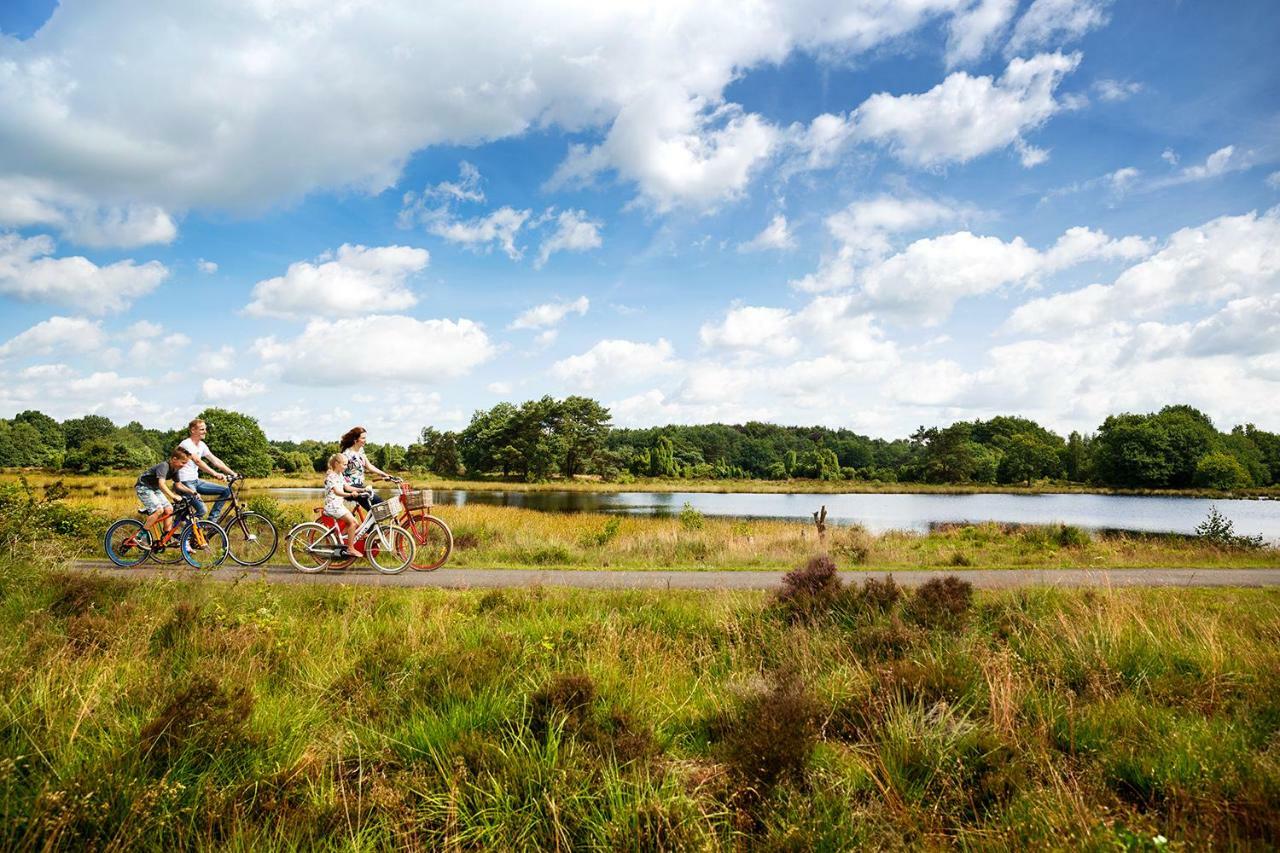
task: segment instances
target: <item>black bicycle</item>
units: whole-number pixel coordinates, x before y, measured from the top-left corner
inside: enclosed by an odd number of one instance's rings
[[[231,494],[217,523],[225,530],[229,544],[229,554],[235,562],[243,566],[258,566],[270,559],[278,545],[278,531],[270,519],[264,515],[246,508],[241,502],[238,494],[237,485],[244,477],[231,475],[226,482]]]

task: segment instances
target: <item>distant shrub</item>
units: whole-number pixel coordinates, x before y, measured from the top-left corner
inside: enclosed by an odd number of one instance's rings
[[[956,629],[963,624],[971,609],[973,592],[971,584],[952,575],[942,578],[936,578],[925,583],[917,589],[907,608],[909,617],[921,626],[928,628]]]
[[[1216,506],[1211,505],[1208,516],[1195,530],[1196,536],[1207,543],[1223,548],[1238,549],[1257,549],[1264,546],[1264,540],[1261,535],[1249,536],[1241,536],[1234,534],[1233,522],[1217,510]]]
[[[860,525],[854,525],[849,528],[837,531],[832,537],[832,543],[831,550],[833,554],[855,565],[865,564],[869,560],[875,541],[875,537]]]
[[[1074,525],[1062,524],[1057,531],[1057,541],[1060,547],[1067,548],[1082,548],[1091,544],[1092,538],[1088,531]]]
[[[693,507],[691,503],[685,502],[678,516],[679,522],[682,528],[687,531],[692,531],[701,530],[705,525],[705,519],[704,515]]]
[[[1252,480],[1247,470],[1236,458],[1227,453],[1215,452],[1207,454],[1200,458],[1196,466],[1194,477],[1194,484],[1199,487],[1223,490],[1246,488],[1252,484]]]
[[[859,600],[863,607],[873,612],[882,613],[889,611],[902,597],[902,588],[896,583],[891,575],[887,575],[882,581],[869,576],[864,582],[859,594]]]
[[[615,538],[621,526],[621,519],[615,517],[607,520],[600,530],[584,532],[579,540],[579,544],[585,548],[605,546]]]
[[[951,556],[947,562],[950,566],[963,567],[973,566],[973,561],[964,552],[956,551]]]
[[[65,499],[69,493],[61,481],[49,484],[38,494],[23,477],[18,482],[0,483],[0,536],[7,541],[29,542],[49,534],[75,538],[97,533],[104,526],[101,514],[88,507],[66,503]]]

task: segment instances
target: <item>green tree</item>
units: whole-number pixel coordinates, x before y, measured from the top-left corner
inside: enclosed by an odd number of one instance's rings
[[[470,474],[477,475],[500,469],[504,477],[509,476],[512,465],[516,460],[513,455],[503,451],[511,444],[513,430],[518,409],[513,404],[504,402],[488,410],[477,410],[473,415],[471,421],[461,434],[458,443],[461,459]]]
[[[237,472],[247,477],[267,477],[271,471],[271,455],[270,446],[256,419],[234,411],[211,407],[200,413],[199,418],[205,421],[208,428],[208,434],[205,440],[216,456]]]
[[[1219,435],[1208,415],[1186,404],[1163,407],[1153,418],[1165,435],[1167,443],[1166,457],[1170,467],[1167,485],[1173,488],[1186,488],[1193,484],[1199,460],[1206,454],[1219,449]]]
[[[62,427],[51,417],[37,410],[26,410],[15,416],[13,422],[26,422],[36,429],[44,446],[53,450],[62,451],[66,449],[66,438]]]
[[[1103,484],[1115,486],[1159,488],[1168,486],[1174,470],[1170,457],[1170,439],[1160,423],[1147,415],[1122,414],[1108,417],[1100,427],[1095,442],[1095,466],[1097,475]]]
[[[143,444],[132,434],[122,431],[118,431],[110,437],[95,437],[67,452],[63,468],[81,473],[98,473],[111,470],[139,471],[159,461],[160,457],[150,448]]]
[[[581,472],[592,457],[602,446],[609,432],[611,415],[608,409],[593,399],[581,396],[569,396],[558,405],[556,429],[563,444],[563,459],[560,472],[569,479]]]
[[[664,435],[659,437],[650,454],[650,466],[649,475],[659,477],[672,477],[677,475],[678,471],[676,466],[673,443],[669,437]]]
[[[1033,480],[1054,475],[1058,472],[1060,462],[1058,449],[1032,434],[1019,433],[1012,436],[1006,440],[998,471],[998,480],[1002,483],[1024,482],[1029,486]]]
[[[1215,452],[1204,455],[1197,464],[1194,481],[1197,486],[1224,490],[1249,487],[1252,483],[1248,471],[1233,456],[1224,452]]]
[[[1065,447],[1062,452],[1062,468],[1068,480],[1074,482],[1085,482],[1092,477],[1091,438],[1083,436],[1077,431],[1073,431],[1068,437]]]
[[[116,427],[110,419],[100,415],[87,415],[80,418],[67,420],[61,425],[65,438],[65,448],[70,449],[77,448],[93,438],[108,438],[115,433]]]
[[[551,396],[545,396],[538,400],[528,401],[521,405],[515,416],[509,434],[510,440],[500,453],[509,456],[526,481],[535,481],[545,479],[554,471],[557,459],[563,458],[563,440],[558,432],[560,421],[560,406]]]

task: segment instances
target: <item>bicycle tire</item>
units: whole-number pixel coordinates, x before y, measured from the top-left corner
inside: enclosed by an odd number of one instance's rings
[[[117,566],[124,568],[130,568],[145,562],[149,555],[150,535],[140,521],[132,518],[125,518],[117,521],[108,527],[103,539],[104,549],[109,560]]]
[[[364,548],[366,557],[376,570],[383,574],[398,574],[404,571],[413,560],[417,545],[409,531],[397,524],[386,524],[377,526],[366,534]]]
[[[332,547],[337,547],[338,542],[331,528],[317,522],[305,522],[292,528],[286,536],[286,550],[290,564],[298,571],[310,574],[322,572],[332,564],[332,560],[310,550],[328,536],[332,541]]]
[[[183,530],[180,542],[180,550],[183,557],[190,566],[197,569],[215,569],[225,561],[229,552],[228,538],[224,530],[214,522],[205,519],[192,522]],[[197,528],[204,538],[206,543],[199,545],[196,535]]]
[[[164,530],[159,530],[158,542],[153,542],[153,548],[150,556],[153,561],[163,565],[175,565],[183,560],[180,547],[181,528],[165,540]]]
[[[407,528],[413,536],[416,546],[415,557],[409,566],[416,571],[434,571],[443,565],[450,557],[453,545],[452,531],[443,520],[435,516],[423,515],[411,518]]]
[[[228,538],[231,559],[240,565],[249,567],[261,565],[271,558],[277,550],[279,537],[278,530],[268,517],[256,512],[248,511],[239,514],[226,525],[224,529]]]

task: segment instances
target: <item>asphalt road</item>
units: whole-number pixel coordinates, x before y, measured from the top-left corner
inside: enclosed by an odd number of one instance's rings
[[[248,579],[297,584],[338,584],[393,587],[483,588],[544,586],[611,589],[770,589],[779,585],[783,571],[563,570],[445,568],[432,572],[406,571],[399,575],[382,575],[367,567],[306,575],[279,564],[251,570],[232,565],[201,573],[186,567],[163,568],[148,566],[122,570],[105,561],[80,561],[69,566],[73,571],[102,572],[124,578],[146,579],[204,577],[225,581]],[[1160,569],[980,569],[841,572],[847,580],[891,575],[897,583],[912,588],[934,578],[954,575],[969,581],[975,588],[1000,589],[1034,586],[1079,587],[1280,587],[1280,569],[1226,569],[1164,568]]]

